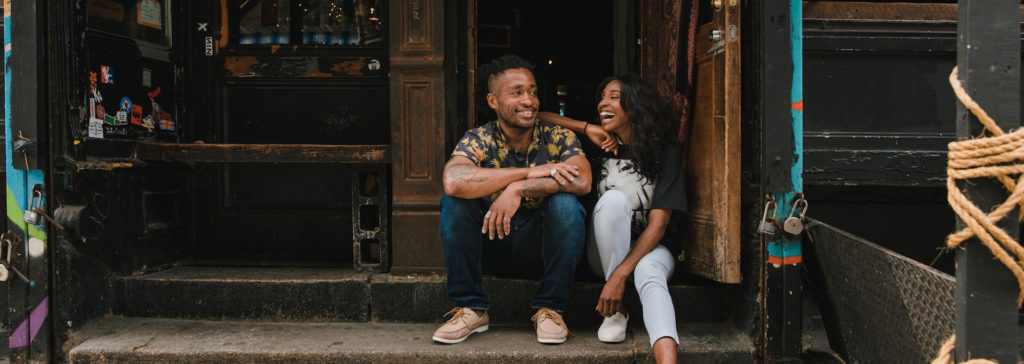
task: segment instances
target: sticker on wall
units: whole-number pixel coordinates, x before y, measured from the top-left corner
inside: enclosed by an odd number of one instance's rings
[[[374,71],[378,71],[381,67],[381,63],[379,60],[375,59],[370,59],[367,66],[369,70]]]
[[[130,123],[134,125],[142,126],[142,116],[143,108],[139,105],[133,105],[131,109],[130,119]]]
[[[142,87],[147,88],[151,88],[151,74],[152,74],[151,70],[147,68],[143,68],[142,71]]]
[[[97,83],[99,80],[98,74],[95,72],[90,72],[89,81],[90,79],[90,92],[97,103],[102,103],[102,97],[97,87]]]
[[[116,114],[115,118],[117,119],[120,124],[118,125],[123,125],[127,124],[128,120],[128,113],[130,113],[132,109],[132,103],[130,99],[126,97],[121,99],[120,106],[120,110]]]
[[[128,132],[126,128],[121,126],[109,125],[102,125],[103,133],[107,136],[127,136]]]
[[[45,242],[37,238],[33,237],[29,239],[28,250],[30,257],[38,257],[42,256],[45,251]]]
[[[161,0],[138,0],[137,13],[137,22],[141,25],[157,29],[162,29],[162,25]]]
[[[114,84],[114,79],[113,70],[110,66],[101,65],[100,68],[101,70],[100,75],[100,79],[102,83],[107,84]]]
[[[158,126],[160,130],[173,131],[175,130],[175,126],[172,115],[169,113],[161,110],[161,114]]]
[[[88,131],[87,136],[93,138],[104,138],[103,129],[103,120],[96,117],[97,105],[95,99],[91,98],[89,100],[90,110],[91,110],[88,127]]]
[[[158,87],[147,94],[151,102],[151,114],[144,117],[142,125],[151,131],[159,124],[160,130],[173,130],[173,121],[168,113],[164,112],[155,99],[161,93],[161,88]],[[165,125],[169,126],[171,129],[165,129]]]
[[[147,115],[143,118],[142,122],[142,126],[146,128],[148,131],[152,132],[154,128],[155,124],[152,115]]]
[[[205,37],[204,38],[204,52],[205,56],[213,56],[215,52],[214,51],[214,41],[212,36],[207,36]]]

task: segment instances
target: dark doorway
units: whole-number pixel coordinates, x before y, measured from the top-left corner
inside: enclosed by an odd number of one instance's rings
[[[581,120],[596,120],[595,90],[600,81],[614,73],[614,39],[616,34],[633,33],[632,22],[623,22],[617,30],[614,11],[619,2],[611,0],[589,1],[566,1],[521,0],[517,1],[479,1],[477,11],[477,63],[483,64],[501,55],[514,54],[531,61],[535,66],[535,73],[540,93],[541,111],[562,112],[566,116]],[[476,124],[484,124],[495,116],[487,106],[478,104]]]
[[[200,262],[270,265],[334,266],[351,267],[362,231],[387,230],[387,205],[378,203],[387,199],[387,185],[379,186],[384,195],[370,205],[363,187],[388,181],[386,161],[374,159],[340,162],[329,153],[315,152],[338,146],[359,146],[386,148],[391,140],[388,81],[387,2],[380,0],[327,0],[305,1],[283,0],[229,0],[221,4],[226,15],[228,35],[215,57],[197,60],[196,73],[212,79],[214,87],[197,83],[196,88],[210,91],[210,100],[194,99],[209,127],[197,131],[197,139],[230,147],[238,154],[255,153],[254,162],[203,163],[198,166],[196,255]],[[387,259],[380,251],[363,253],[372,260]],[[358,212],[365,206],[376,207],[375,214]],[[297,154],[301,162],[281,158]],[[388,244],[376,244],[385,250]]]

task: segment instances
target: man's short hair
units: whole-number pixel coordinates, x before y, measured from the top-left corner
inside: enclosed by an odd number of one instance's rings
[[[534,65],[528,61],[520,57],[513,55],[503,55],[483,65],[478,69],[477,74],[483,82],[489,92],[493,80],[509,69],[513,69],[524,68],[528,70],[532,73],[534,70]]]
[[[534,65],[530,62],[520,57],[513,55],[503,55],[488,62],[482,65],[477,69],[476,76],[476,111],[486,114],[490,117],[494,115],[486,100],[486,96],[490,91],[492,81],[508,70],[522,68],[526,69],[533,73],[534,69]]]

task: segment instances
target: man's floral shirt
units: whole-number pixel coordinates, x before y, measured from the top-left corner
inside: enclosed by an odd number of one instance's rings
[[[533,131],[533,138],[525,156],[518,152],[509,145],[496,120],[467,131],[455,147],[452,156],[463,156],[474,162],[478,167],[491,168],[526,168],[545,164],[563,162],[574,156],[583,154],[580,144],[574,133],[559,126],[540,122],[536,122]],[[536,209],[543,202],[543,198],[524,198],[521,207],[529,209]],[[503,190],[497,192],[491,196],[493,202]]]

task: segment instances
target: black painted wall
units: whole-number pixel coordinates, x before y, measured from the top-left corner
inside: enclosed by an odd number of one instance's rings
[[[953,270],[952,253],[941,251],[946,235],[955,231],[955,218],[946,201],[945,176],[947,143],[955,139],[956,100],[948,83],[948,76],[956,62],[956,24],[952,22],[924,22],[880,23],[806,20],[804,41],[805,83],[804,167],[805,191],[810,205],[808,215],[948,273]]]

